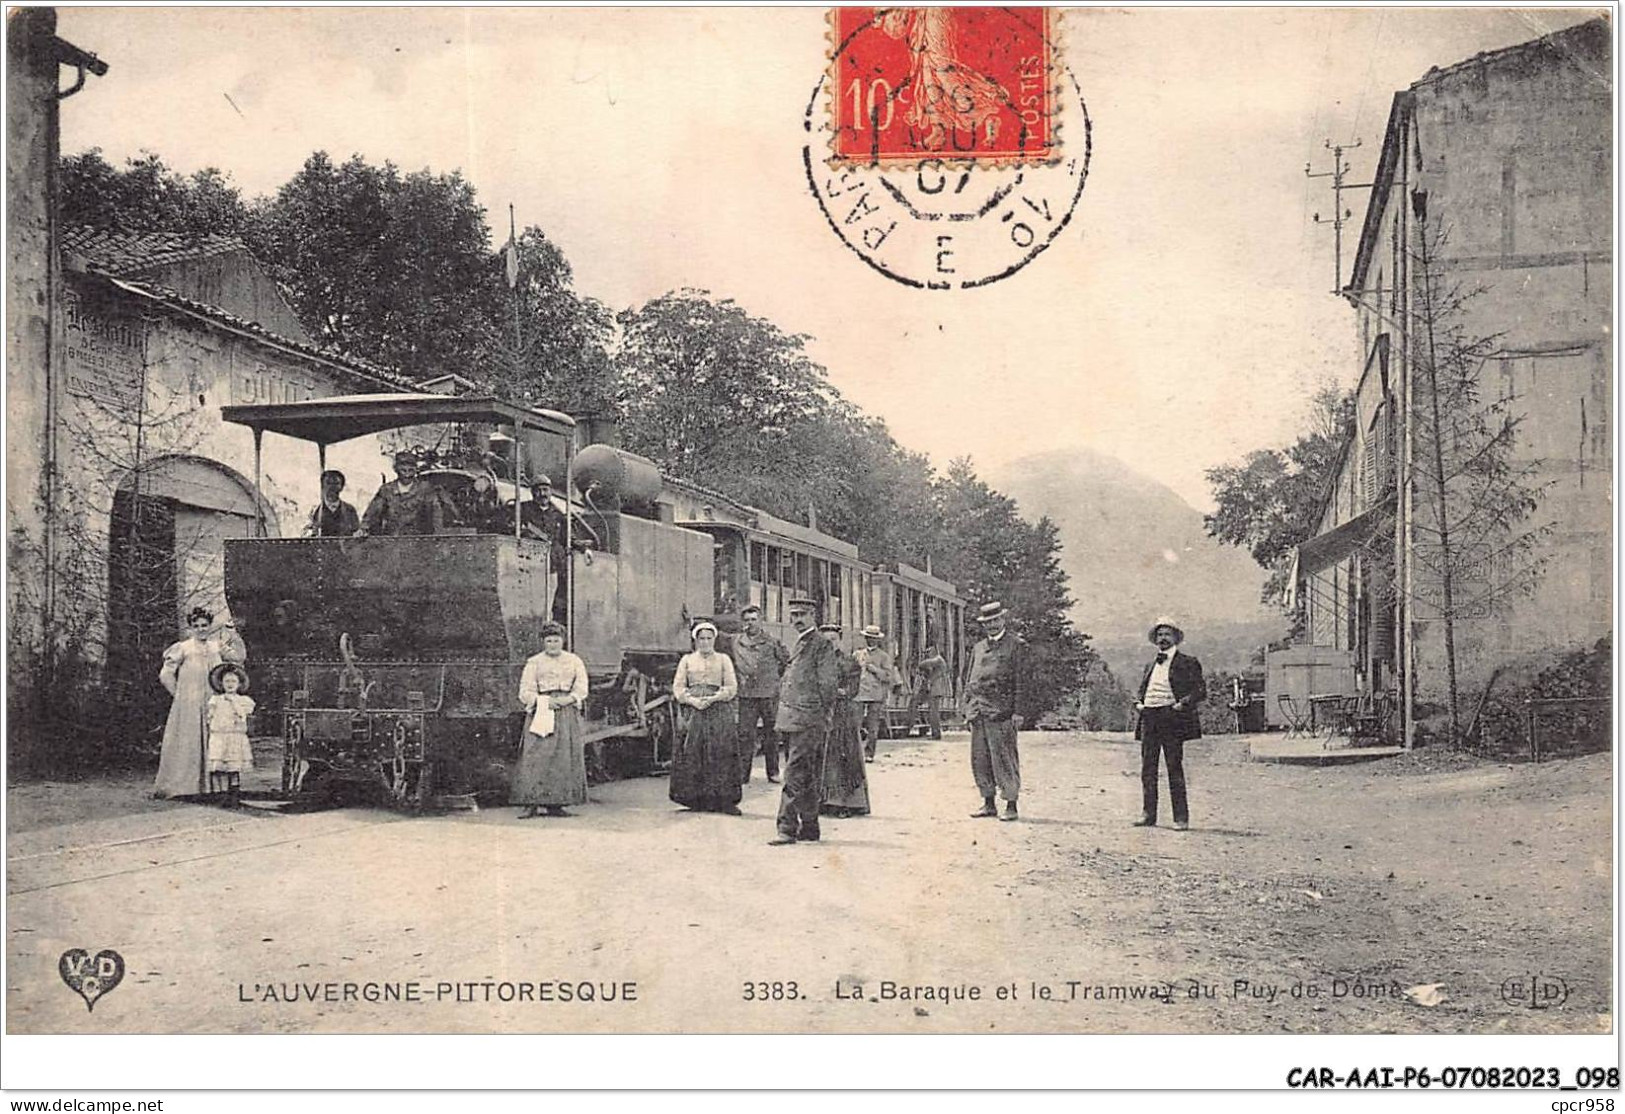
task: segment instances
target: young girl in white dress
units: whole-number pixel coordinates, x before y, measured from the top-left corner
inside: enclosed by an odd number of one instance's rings
[[[209,683],[215,694],[208,699],[206,715],[206,761],[211,794],[224,794],[228,805],[236,805],[239,799],[241,774],[254,768],[247,727],[249,715],[254,711],[255,701],[245,693],[248,683],[247,673],[236,663],[223,663],[209,672]]]

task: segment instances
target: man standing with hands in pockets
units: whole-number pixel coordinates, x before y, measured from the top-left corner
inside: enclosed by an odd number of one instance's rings
[[[821,801],[824,751],[840,682],[840,672],[835,647],[817,631],[817,603],[811,599],[797,596],[787,603],[790,621],[798,636],[781,684],[775,729],[784,736],[788,753],[777,823],[778,836],[769,845],[780,846],[800,842],[815,842],[820,839],[819,816]]]
[[[1007,802],[1003,821],[1017,821],[1020,775],[1017,736],[1023,718],[1015,713],[1019,705],[1024,645],[1006,626],[1006,612],[1001,602],[983,604],[978,617],[986,635],[973,649],[965,683],[966,717],[971,727],[971,757],[974,779],[983,798],[983,807],[973,817],[998,817],[994,790],[1002,794]]]
[[[1207,697],[1202,667],[1197,658],[1177,650],[1184,638],[1183,632],[1172,620],[1160,616],[1149,631],[1149,638],[1159,650],[1152,662],[1147,665],[1137,697],[1138,722],[1135,736],[1141,741],[1142,817],[1133,826],[1154,827],[1157,821],[1159,755],[1166,758],[1175,830],[1187,831],[1189,818],[1182,748],[1186,741],[1202,737],[1197,706]]]
[[[741,609],[744,630],[731,641],[730,655],[738,678],[739,746],[742,784],[749,781],[758,741],[764,754],[768,782],[779,781],[778,740],[774,729],[781,678],[790,656],[781,643],[763,628],[760,606],[752,604]]]

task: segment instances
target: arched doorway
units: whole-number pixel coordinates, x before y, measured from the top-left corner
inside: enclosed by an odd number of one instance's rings
[[[204,607],[221,619],[225,615],[224,540],[254,535],[256,508],[252,485],[235,470],[207,458],[177,455],[161,457],[126,476],[116,489],[109,529],[107,676],[114,698],[124,702],[130,727],[143,737],[160,731],[168,709],[168,695],[157,681],[163,650],[179,638],[185,615],[195,607]],[[259,509],[270,535],[278,534],[275,512],[261,499]]]

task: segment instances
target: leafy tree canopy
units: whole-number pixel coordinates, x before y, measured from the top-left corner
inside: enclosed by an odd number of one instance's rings
[[[62,218],[66,224],[148,231],[183,232],[193,234],[244,235],[252,222],[251,211],[228,176],[212,166],[186,177],[170,169],[158,155],[145,151],[118,169],[106,161],[98,147],[62,159],[59,177],[59,204]]]
[[[1260,565],[1276,573],[1264,585],[1262,597],[1266,602],[1279,597],[1284,559],[1292,549],[1317,533],[1327,479],[1331,475],[1353,412],[1353,397],[1328,386],[1313,398],[1312,428],[1285,449],[1263,449],[1250,453],[1239,463],[1212,468],[1205,475],[1214,492],[1217,510],[1203,518],[1208,533],[1221,541],[1247,549]]]
[[[340,165],[318,151],[262,210],[257,246],[304,324],[317,339],[423,379],[452,370],[466,375],[489,338],[495,310],[501,303],[500,273],[491,266],[490,230],[472,187],[458,173],[437,174],[424,170],[403,175],[391,162],[374,167],[356,155]]]

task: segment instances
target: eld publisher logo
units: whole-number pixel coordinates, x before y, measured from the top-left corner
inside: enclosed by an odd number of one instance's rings
[[[1564,1005],[1569,995],[1569,989],[1564,979],[1557,975],[1536,974],[1510,977],[1502,983],[1500,993],[1504,1002],[1533,1009],[1547,1009]]]
[[[125,975],[125,964],[120,954],[110,949],[104,949],[92,957],[84,948],[74,948],[63,953],[59,959],[59,972],[64,982],[85,1000],[88,1011],[92,1011],[97,1000],[117,987]]]

